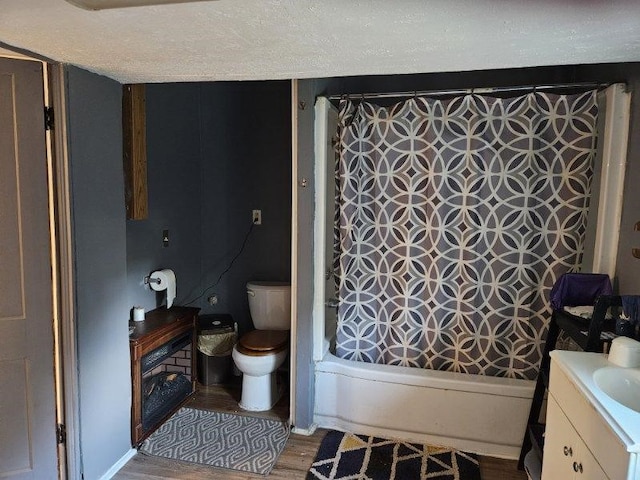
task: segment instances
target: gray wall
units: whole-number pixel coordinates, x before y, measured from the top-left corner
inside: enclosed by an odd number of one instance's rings
[[[152,291],[142,280],[156,269],[171,268],[177,277],[177,301],[190,290],[199,286],[201,262],[201,195],[200,172],[201,166],[199,116],[199,87],[195,84],[176,84],[158,85],[146,85],[147,127],[147,170],[149,213],[146,220],[130,220],[126,221],[129,307],[136,305],[143,306],[147,311],[166,304],[166,293]],[[162,242],[163,229],[169,229],[169,247],[163,247]]]
[[[298,159],[297,157],[298,183],[303,177],[309,181],[306,188],[298,186],[297,215],[297,235],[298,239],[297,266],[297,283],[296,302],[297,312],[296,335],[296,376],[295,389],[296,407],[293,422],[294,426],[303,430],[311,427],[313,423],[314,401],[315,392],[313,350],[313,327],[312,323],[313,301],[314,227],[315,208],[314,157],[314,106],[316,95],[324,90],[327,82],[322,80],[302,80],[298,82],[297,130]]]
[[[77,327],[80,438],[81,462],[85,480],[98,479],[130,450],[130,416],[131,396],[128,339],[128,308],[126,282],[126,232],[122,165],[121,86],[116,82],[70,66],[67,75],[69,146],[75,276],[75,319]]]
[[[202,288],[209,289],[196,305],[202,307],[204,313],[230,313],[237,322],[242,332],[253,328],[249,315],[245,284],[250,280],[291,281],[291,136],[290,81],[270,82],[231,82],[201,84],[201,123],[200,127],[202,164],[201,186],[202,192]],[[243,252],[217,285],[213,286],[238,252],[251,229]],[[254,208],[262,210],[262,225],[251,227],[251,212]],[[219,303],[210,307],[205,299],[211,292],[217,294]]]
[[[156,268],[172,268],[178,281],[176,304],[200,307],[202,313],[230,313],[243,332],[251,328],[245,286],[248,279],[290,281],[291,195],[291,158],[290,81],[271,82],[230,82],[191,84],[162,84],[146,85],[149,202],[149,219],[127,222],[127,263],[130,306],[134,304],[150,309],[164,303],[164,294],[157,295],[143,284],[143,278]],[[252,209],[262,209],[262,225],[251,228]],[[161,235],[163,228],[170,231],[170,247],[162,248]],[[240,251],[246,237],[245,248],[216,286],[211,288]],[[218,295],[218,305],[210,306],[206,300],[211,293]]]

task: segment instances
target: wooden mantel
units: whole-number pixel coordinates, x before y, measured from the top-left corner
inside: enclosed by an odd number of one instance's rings
[[[127,218],[134,220],[146,219],[148,215],[147,170],[146,127],[145,84],[129,84],[123,86],[123,153],[125,184],[125,194]]]

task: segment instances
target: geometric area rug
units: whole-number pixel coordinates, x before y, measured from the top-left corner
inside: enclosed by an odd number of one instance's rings
[[[289,428],[287,423],[275,420],[183,407],[179,410],[145,440],[140,448],[141,453],[183,461],[266,475],[271,471],[284,447],[289,435]]]
[[[306,476],[306,480],[354,480],[358,479],[385,480],[417,479],[460,480],[482,480],[477,456],[449,448],[401,442],[381,438],[334,431],[329,431],[323,440],[315,460]]]

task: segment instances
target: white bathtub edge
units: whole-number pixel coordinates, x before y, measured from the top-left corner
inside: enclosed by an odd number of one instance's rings
[[[351,361],[339,358],[327,351],[322,361],[316,363],[315,371],[325,373],[345,376],[380,382],[447,389],[453,389],[478,393],[498,394],[519,398],[532,399],[536,381],[466,374],[407,367],[402,367]]]
[[[474,454],[512,460],[518,460],[520,453],[520,445],[514,446],[482,442],[454,437],[440,436],[387,428],[352,422],[345,419],[327,416],[317,415],[315,421],[324,428],[385,438],[410,443],[427,444],[437,446],[446,446]]]
[[[519,455],[535,385],[535,381],[500,378],[357,362],[339,359],[328,352],[322,362],[316,363],[316,378],[314,422],[320,427],[401,440],[414,443],[428,443],[447,446],[472,453],[515,460]]]

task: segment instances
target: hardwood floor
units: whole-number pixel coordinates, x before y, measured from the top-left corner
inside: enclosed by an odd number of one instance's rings
[[[197,480],[212,479],[245,480],[259,479],[279,480],[304,479],[324,435],[327,431],[319,428],[312,436],[291,434],[286,446],[269,476],[265,477],[260,475],[203,466],[139,454],[130,460],[113,478],[117,480],[158,480],[181,479]],[[199,385],[196,393],[186,406],[284,420],[288,419],[288,397],[286,393],[278,404],[270,412],[243,412],[237,405],[240,395],[240,385],[237,381],[229,385],[208,387]],[[480,465],[483,480],[526,480],[527,476],[516,468],[516,461],[498,459],[489,457],[480,457]]]

